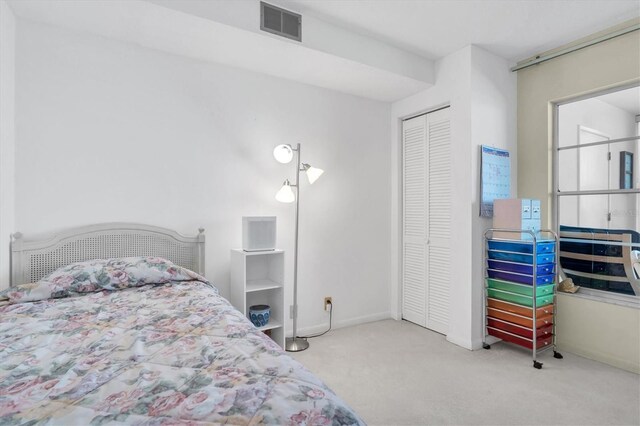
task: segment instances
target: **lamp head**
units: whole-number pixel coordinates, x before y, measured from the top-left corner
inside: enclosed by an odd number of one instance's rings
[[[324,173],[324,170],[317,168],[313,167],[306,163],[302,163],[302,167],[306,174],[308,179],[309,183],[312,184]]]
[[[293,149],[290,145],[286,144],[282,144],[275,147],[273,153],[275,159],[279,162],[285,164],[290,162],[293,158]]]
[[[291,187],[289,180],[285,180],[280,190],[276,193],[275,197],[277,201],[284,203],[291,203],[295,201],[295,195]]]

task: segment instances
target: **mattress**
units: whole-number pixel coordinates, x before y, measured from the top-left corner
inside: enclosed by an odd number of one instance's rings
[[[100,291],[63,298],[11,304],[0,307],[0,424],[181,424],[363,424],[362,420],[317,377],[288,355],[270,339],[258,330],[208,283],[196,281],[149,285],[113,291]]]

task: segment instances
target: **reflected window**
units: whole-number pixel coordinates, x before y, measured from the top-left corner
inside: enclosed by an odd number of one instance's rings
[[[560,264],[565,275],[573,279],[576,284],[586,288],[640,297],[640,177],[638,172],[640,168],[640,87],[633,87],[559,105],[557,112],[557,136],[554,156],[556,176],[555,209],[561,238],[560,251]]]

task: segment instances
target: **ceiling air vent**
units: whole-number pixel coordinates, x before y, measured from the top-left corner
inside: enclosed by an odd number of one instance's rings
[[[263,2],[260,3],[261,17],[261,30],[274,34],[298,41],[301,41],[301,15],[289,11]]]

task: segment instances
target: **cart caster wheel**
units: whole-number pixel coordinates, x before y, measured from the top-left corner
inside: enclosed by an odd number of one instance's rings
[[[541,369],[543,364],[543,363],[537,361],[533,361],[533,367],[537,369]]]
[[[489,344],[483,343],[483,349],[484,349],[488,350],[492,348],[491,347]]]
[[[561,355],[560,353],[556,351],[555,350],[553,354],[554,358],[559,359],[563,359],[562,353]]]

